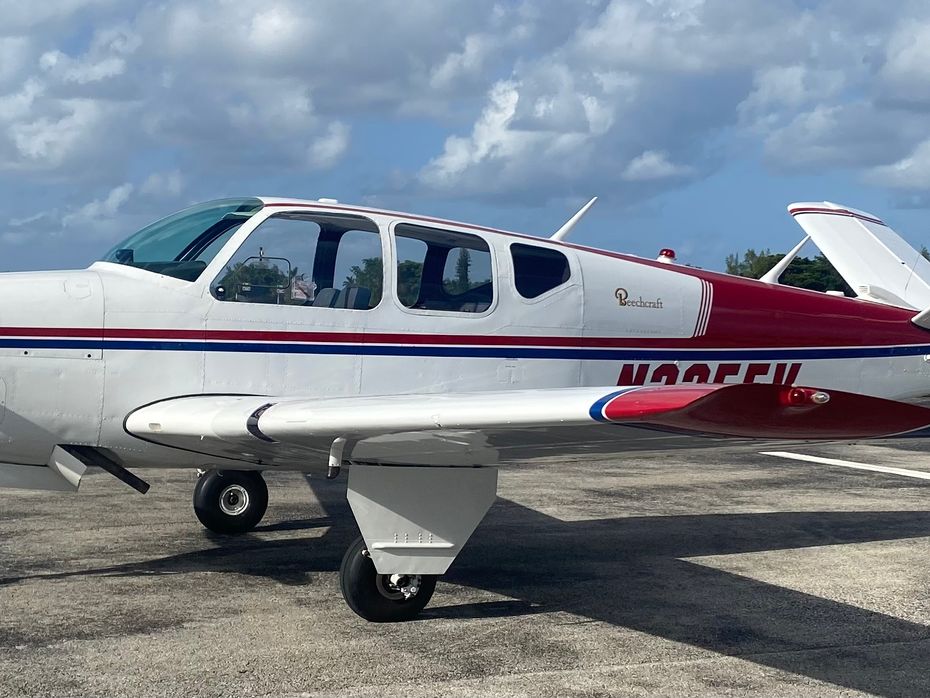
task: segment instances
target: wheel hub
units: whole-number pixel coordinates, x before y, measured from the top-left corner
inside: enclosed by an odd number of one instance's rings
[[[391,574],[389,575],[378,575],[377,580],[377,588],[382,595],[389,599],[397,601],[404,600],[409,600],[416,596],[420,589],[422,582],[420,575]]]
[[[222,512],[230,516],[238,516],[245,512],[249,507],[250,500],[248,491],[243,486],[236,484],[227,486],[221,493],[219,505]]]

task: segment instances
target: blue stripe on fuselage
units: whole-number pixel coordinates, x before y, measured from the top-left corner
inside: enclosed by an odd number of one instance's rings
[[[151,340],[53,339],[0,338],[0,349],[50,349],[204,352],[392,356],[471,358],[503,358],[646,361],[761,361],[821,359],[889,358],[930,354],[930,345],[870,347],[735,349],[690,349],[685,347],[668,349],[545,347],[413,345],[278,343]]]

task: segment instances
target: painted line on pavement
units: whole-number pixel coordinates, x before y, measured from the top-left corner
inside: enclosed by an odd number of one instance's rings
[[[787,459],[843,467],[860,470],[878,472],[925,480],[930,480],[930,472],[919,471],[893,467],[867,464],[850,461],[779,451],[761,452],[760,454]]]

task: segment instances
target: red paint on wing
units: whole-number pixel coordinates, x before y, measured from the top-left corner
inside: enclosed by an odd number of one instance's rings
[[[603,414],[608,420],[620,423],[640,423],[674,430],[744,438],[834,439],[874,438],[894,435],[930,427],[930,409],[897,401],[841,391],[826,391],[831,399],[824,404],[816,404],[809,397],[821,391],[811,388],[793,388],[781,385],[753,384],[681,386],[644,388],[619,396],[604,407]],[[799,390],[805,397],[803,404],[797,404]]]
[[[696,384],[694,385],[682,385],[647,387],[631,391],[615,398],[603,408],[603,415],[607,420],[615,422],[640,421],[646,418],[663,415],[683,409],[697,400],[719,390],[722,386],[707,384]]]

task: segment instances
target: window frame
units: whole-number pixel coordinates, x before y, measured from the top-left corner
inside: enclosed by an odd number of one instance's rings
[[[402,219],[396,219],[391,221],[388,227],[391,264],[390,284],[392,301],[395,307],[408,314],[422,316],[485,318],[496,310],[500,301],[500,288],[499,265],[496,246],[491,238],[478,232],[459,230],[452,226],[441,226],[430,222]],[[400,299],[397,286],[398,280],[397,269],[399,261],[397,253],[397,227],[406,225],[446,234],[459,235],[480,239],[487,246],[490,257],[492,298],[488,308],[481,312],[453,311],[407,307]]]
[[[371,312],[381,308],[384,304],[387,286],[389,279],[385,266],[389,261],[389,247],[383,226],[373,217],[357,212],[346,212],[312,208],[304,206],[280,206],[270,207],[266,206],[248,222],[253,224],[244,230],[245,224],[234,234],[203,273],[202,278],[208,278],[203,293],[215,303],[221,303],[225,307],[242,306],[268,308],[299,308],[301,312],[314,309],[332,311]],[[366,221],[377,231],[370,234],[378,235],[382,262],[382,293],[378,303],[370,308],[349,308],[303,305],[254,303],[217,298],[214,294],[214,288],[229,264],[257,229],[272,217],[306,218],[310,222],[319,217]]]

